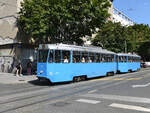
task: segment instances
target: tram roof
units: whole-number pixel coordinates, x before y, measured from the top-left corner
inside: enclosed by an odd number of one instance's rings
[[[74,45],[60,44],[40,44],[39,47],[39,49],[48,49],[63,50],[68,50],[81,51],[85,51],[99,53],[113,54],[117,54],[116,53],[109,51],[105,49],[100,48],[102,47],[88,46],[78,46]]]
[[[141,57],[139,55],[128,53],[117,53],[118,56],[126,56],[137,57]]]

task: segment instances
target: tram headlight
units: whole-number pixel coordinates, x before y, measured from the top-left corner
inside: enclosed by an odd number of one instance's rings
[[[49,72],[49,75],[52,76],[54,74],[51,72]]]
[[[40,74],[44,73],[42,72],[44,71],[40,70]]]

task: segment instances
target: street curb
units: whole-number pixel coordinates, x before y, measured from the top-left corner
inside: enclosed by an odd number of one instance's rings
[[[14,75],[16,74],[8,73],[0,73],[0,84],[17,84],[28,83],[32,81],[37,80],[37,79],[36,75],[26,75],[20,76],[18,77]]]

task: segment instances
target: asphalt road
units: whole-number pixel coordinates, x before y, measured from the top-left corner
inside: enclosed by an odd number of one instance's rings
[[[0,84],[0,113],[139,113],[150,112],[150,69],[148,68],[137,72],[122,74],[118,74],[114,76],[104,77],[93,79],[86,81],[75,83],[64,83],[51,85],[45,81],[40,82],[38,81],[33,81],[30,83],[20,84],[8,85]]]

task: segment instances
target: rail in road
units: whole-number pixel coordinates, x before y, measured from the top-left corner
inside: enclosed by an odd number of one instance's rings
[[[135,73],[123,74],[111,77],[107,77],[111,79],[109,80],[105,80],[101,82],[100,81],[95,79],[93,82],[93,80],[72,84],[57,85],[55,86],[44,88],[38,88],[34,90],[31,90],[27,92],[15,92],[11,94],[10,93],[6,95],[0,97],[0,113],[10,112],[16,110],[23,108],[25,108],[37,105],[44,103],[54,103],[63,99],[78,95],[83,95],[89,93],[93,93],[97,90],[94,91],[94,89],[101,90],[112,87],[117,86],[120,84],[124,84],[128,82],[132,75],[132,78],[141,78],[137,80],[141,80],[143,78],[148,77],[150,71],[148,70],[145,71],[137,72]],[[116,81],[118,78],[118,77],[123,79],[124,80]],[[111,105],[114,106],[115,106],[115,104]],[[131,80],[135,80],[137,79],[133,79]],[[8,106],[10,107],[7,107]]]

